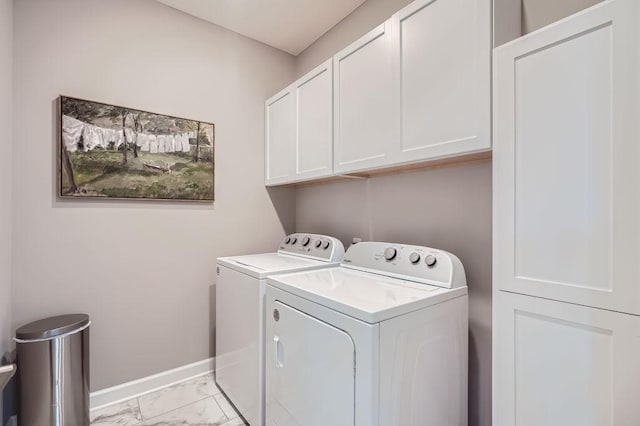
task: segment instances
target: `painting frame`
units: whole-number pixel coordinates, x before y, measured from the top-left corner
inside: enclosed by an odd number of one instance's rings
[[[212,204],[215,200],[215,124],[208,122],[159,113],[60,94],[56,99],[57,106],[56,159],[56,197],[62,200],[99,200],[175,202],[182,203],[203,203]],[[119,171],[112,158],[109,173],[119,173],[120,182],[126,182],[129,173],[135,171],[136,183],[140,184],[141,180],[145,180],[147,187],[138,185],[133,188],[104,188],[100,190],[88,185],[82,181],[75,183],[77,177],[74,173],[78,165],[78,152],[88,157],[93,151],[112,157],[122,154],[124,159]],[[110,112],[96,116],[104,122],[107,117],[112,120],[118,115],[113,111],[122,111],[121,131],[115,126],[100,127],[92,120],[67,114],[70,107],[64,102],[90,105],[93,109]],[[88,149],[84,134],[90,127],[111,134],[119,134],[113,139],[120,139],[120,143],[115,145],[99,143]],[[147,146],[140,146],[139,141],[143,135],[169,138],[173,139],[171,150],[153,151],[153,143],[150,150]],[[83,123],[82,136],[78,136],[78,147],[72,151],[68,150],[70,139],[65,127],[72,120]],[[158,184],[159,180],[172,182],[171,177],[176,186],[179,178],[188,185],[181,191],[166,189],[162,184]],[[163,162],[159,165],[149,160],[139,159],[143,157],[153,157],[156,154],[164,154],[163,157],[177,157],[174,162]],[[138,128],[138,124],[144,120],[156,124],[155,133],[144,133],[144,123]],[[181,143],[177,142],[179,136],[172,134],[172,129],[186,125],[194,126],[180,132]],[[134,132],[126,123],[129,117],[138,117]],[[136,155],[131,160],[140,160],[138,165],[127,165],[128,152]],[[99,179],[107,174],[107,165],[94,179]],[[100,162],[92,161],[92,169],[100,168]],[[130,133],[136,136],[132,144]],[[143,191],[153,186],[153,191]],[[196,140],[194,153],[193,140]],[[198,171],[193,170],[194,163]],[[157,133],[164,124],[164,129]],[[157,188],[165,188],[164,192]]]

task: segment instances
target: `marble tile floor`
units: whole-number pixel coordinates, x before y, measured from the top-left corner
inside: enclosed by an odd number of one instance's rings
[[[202,426],[206,425],[217,426],[240,426],[245,424],[215,384],[213,374],[207,374],[126,401],[91,411],[91,425],[102,426],[175,426],[180,425],[191,426],[195,425]]]

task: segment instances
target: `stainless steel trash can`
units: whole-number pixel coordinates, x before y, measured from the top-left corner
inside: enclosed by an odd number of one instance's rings
[[[16,331],[19,397],[18,422],[19,426],[89,426],[89,329],[90,321],[87,314],[72,314],[47,318],[22,326]]]

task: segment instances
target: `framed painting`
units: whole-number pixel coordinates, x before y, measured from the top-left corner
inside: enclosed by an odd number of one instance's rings
[[[155,200],[178,200],[210,202],[214,200],[215,130],[214,124],[69,97],[61,96],[59,102],[58,196],[64,198],[101,198]]]

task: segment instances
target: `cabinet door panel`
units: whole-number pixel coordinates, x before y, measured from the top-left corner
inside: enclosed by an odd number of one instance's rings
[[[487,0],[419,0],[412,3],[394,16],[399,36],[399,55],[396,60],[399,66],[401,106],[402,140],[398,160],[403,162],[451,155],[490,148],[490,112],[491,2]]]
[[[640,386],[640,366],[637,361],[640,356],[640,317],[505,292],[498,290],[494,303],[494,406],[493,413],[495,426],[563,426],[570,425],[593,426],[635,426],[640,415],[640,407],[635,400]]]
[[[615,0],[595,7],[496,50],[495,54],[494,227],[496,283],[500,289],[640,315],[640,271],[638,266],[640,255],[640,190],[638,128],[638,34],[633,21],[638,19],[639,4],[632,0]]]
[[[339,53],[334,58],[334,74],[335,78],[334,93],[335,141],[334,168],[336,172],[346,172],[367,169],[389,163],[388,156],[398,139],[398,112],[394,100],[394,83],[391,64],[393,38],[391,19]]]
[[[293,179],[294,169],[294,154],[295,132],[294,111],[295,103],[294,94],[291,87],[288,87],[270,99],[266,101],[265,132],[266,136],[265,145],[265,182],[267,185],[287,182]]]
[[[332,165],[333,161],[333,77],[332,60],[329,60],[299,80],[295,83],[297,109],[296,120],[297,125],[296,150],[296,180],[330,175],[333,169]]]

